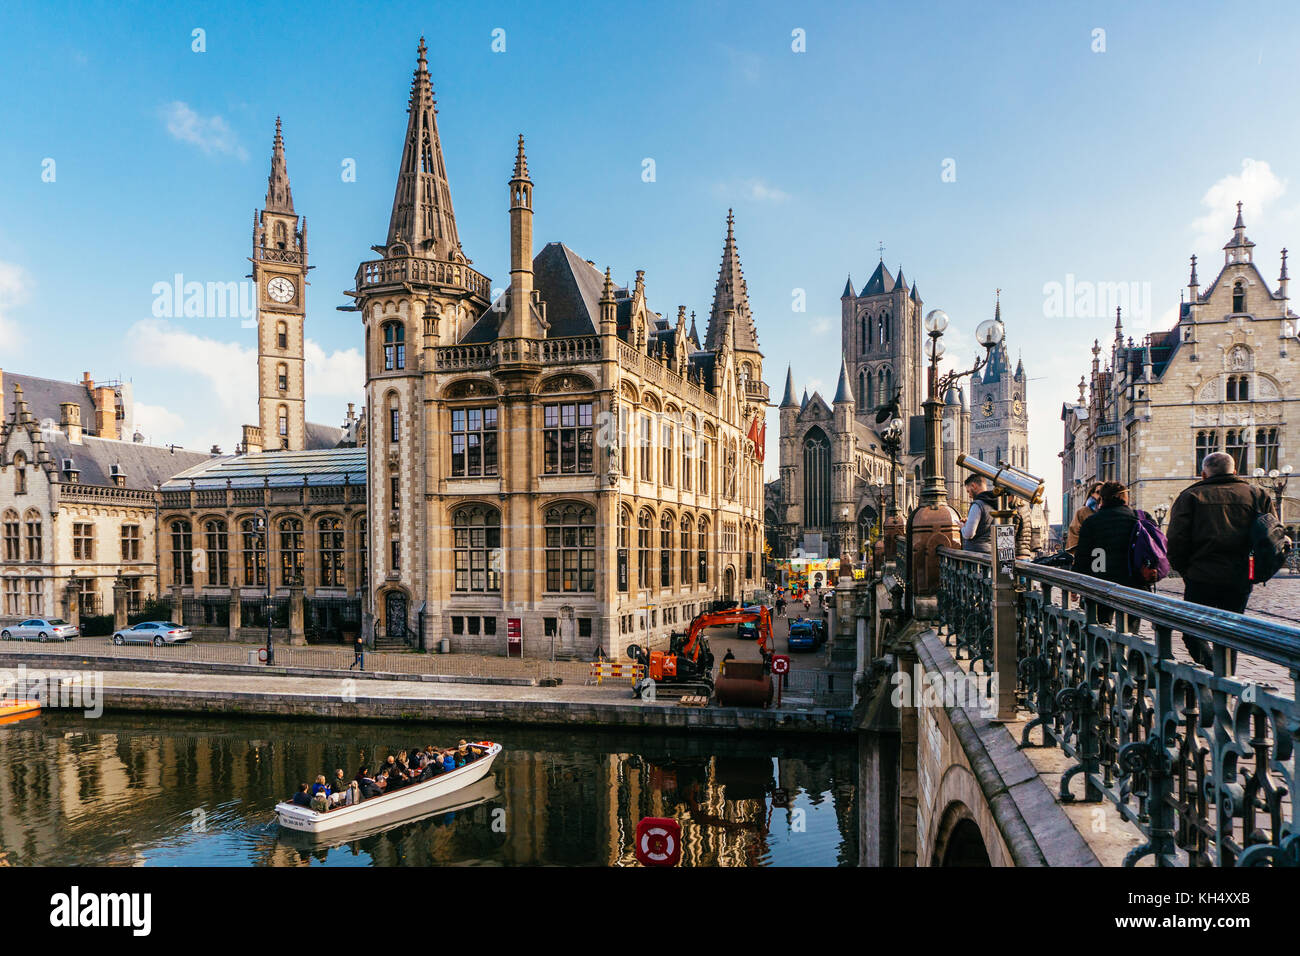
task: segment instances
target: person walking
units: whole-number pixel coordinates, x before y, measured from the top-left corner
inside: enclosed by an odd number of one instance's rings
[[[1149,585],[1134,576],[1129,562],[1134,530],[1138,520],[1137,513],[1128,505],[1129,489],[1120,482],[1111,481],[1102,484],[1098,490],[1099,508],[1080,525],[1072,570],[1127,587],[1149,589]],[[1109,626],[1113,617],[1113,608],[1100,606],[1096,617],[1101,625]],[[1137,631],[1138,619],[1126,615],[1127,630],[1131,633]]]
[[[1074,551],[1078,541],[1081,525],[1089,518],[1099,510],[1101,503],[1100,494],[1103,482],[1095,482],[1089,489],[1084,505],[1077,510],[1067,530],[1066,550]]]
[[[362,633],[359,630],[354,641],[354,660],[348,669],[357,668],[364,672],[364,663],[365,641]]]
[[[1257,515],[1274,513],[1269,493],[1237,476],[1235,459],[1227,453],[1215,452],[1204,457],[1200,480],[1183,491],[1174,502],[1168,523],[1169,563],[1184,579],[1184,601],[1243,614],[1252,592],[1250,549],[1250,529]],[[1182,639],[1192,659],[1207,669],[1213,669],[1213,655],[1209,641],[1185,634]],[[1235,673],[1236,650],[1229,655],[1228,674]]]

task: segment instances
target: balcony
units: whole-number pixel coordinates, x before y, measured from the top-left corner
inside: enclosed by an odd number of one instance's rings
[[[489,302],[491,291],[489,279],[465,264],[407,256],[360,263],[355,278],[357,291],[384,286],[400,286],[405,284],[440,287],[467,292]]]

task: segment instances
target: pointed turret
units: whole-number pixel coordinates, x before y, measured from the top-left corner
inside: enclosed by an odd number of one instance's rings
[[[1117,306],[1116,311],[1115,334],[1115,346],[1118,348],[1123,346],[1123,332],[1121,312],[1121,307]]]
[[[807,389],[805,387],[802,397],[799,408],[801,412],[805,410],[808,404],[809,400]]]
[[[1225,264],[1236,262],[1252,262],[1254,243],[1246,237],[1242,211],[1242,202],[1238,201],[1237,206],[1237,214],[1232,237],[1224,247],[1225,255]]]
[[[780,406],[782,408],[789,408],[798,407],[794,395],[794,386],[792,374],[792,369],[788,364],[787,371],[787,376],[782,400]]]
[[[987,384],[1001,381],[1003,375],[1011,374],[1004,326],[1003,334],[997,345],[992,351],[985,369],[982,381]],[[1000,288],[996,292],[994,320],[1003,326],[1000,308]]]
[[[845,287],[841,297],[842,299],[854,297],[853,287],[850,273],[847,278]]]
[[[532,239],[533,231],[532,183],[529,176],[522,133],[517,139],[517,149],[513,174],[509,182],[510,202],[511,285],[510,289],[509,316],[503,327],[502,338],[535,335],[532,321],[533,271]]]
[[[403,254],[397,247],[405,247],[405,254],[449,261],[467,261],[460,250],[445,164],[437,126],[435,102],[427,65],[425,44],[422,36],[419,43],[417,67],[413,75],[408,108],[408,123],[391,216],[387,242],[389,256]]]
[[[600,327],[599,331],[601,335],[617,335],[617,307],[610,269],[606,267],[602,292],[599,302],[599,317]]]
[[[295,214],[285,158],[281,123],[281,119],[277,116],[270,174],[268,178],[268,186],[264,209],[289,215]]]
[[[1279,282],[1278,297],[1284,301],[1288,299],[1289,275],[1288,276],[1287,262],[1288,250],[1284,247],[1281,251],[1281,269],[1278,281]]]
[[[884,294],[893,291],[895,282],[882,260],[860,293],[860,297]]]
[[[1190,256],[1191,268],[1188,287],[1189,299],[1194,305],[1199,299],[1199,282],[1197,274],[1197,255]]]
[[[691,322],[689,332],[689,339],[692,345],[695,350],[700,350],[701,345],[697,330],[695,313],[692,309],[691,316]]]
[[[706,336],[705,349],[716,350],[721,343],[727,321],[726,312],[731,311],[735,312],[734,346],[737,350],[759,352],[756,330],[747,296],[747,289],[742,271],[734,234],[734,215],[729,208],[727,219],[727,228],[719,274],[715,287],[715,293]]]
[[[837,389],[833,401],[833,405],[837,405],[846,404],[850,406],[854,404],[854,397],[849,382],[849,378],[846,365],[846,361],[842,355],[841,365]]]

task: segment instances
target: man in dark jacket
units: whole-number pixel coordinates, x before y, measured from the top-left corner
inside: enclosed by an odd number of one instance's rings
[[[1145,587],[1145,583],[1134,580],[1130,567],[1130,548],[1137,515],[1128,503],[1128,489],[1122,483],[1111,481],[1103,484],[1100,491],[1100,507],[1094,514],[1080,525],[1077,544],[1075,549],[1073,570],[1128,587]],[[1108,626],[1113,616],[1111,608],[1099,607],[1098,622]],[[1136,620],[1128,619],[1129,631],[1136,630]]]
[[[1250,529],[1257,514],[1274,512],[1268,493],[1237,476],[1235,460],[1228,454],[1216,451],[1203,459],[1202,480],[1182,491],[1170,512],[1168,530],[1168,556],[1171,567],[1183,577],[1185,585],[1184,599],[1189,602],[1238,613],[1245,611],[1253,585],[1249,577]],[[1214,662],[1209,644],[1205,639],[1184,635],[1183,641],[1194,661],[1211,670]],[[1229,674],[1235,670],[1235,651],[1229,662]]]
[[[972,501],[966,520],[961,532],[963,549],[991,554],[993,550],[992,536],[995,519],[994,515],[998,508],[998,494],[996,490],[988,489],[986,481],[982,476],[973,474],[965,480],[965,488]]]

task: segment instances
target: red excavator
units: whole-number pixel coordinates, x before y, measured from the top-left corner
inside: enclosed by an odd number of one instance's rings
[[[671,690],[672,696],[700,695],[711,697],[714,691],[713,656],[703,632],[706,628],[730,625],[757,624],[755,636],[762,658],[761,665],[755,664],[770,689],[770,664],[772,653],[772,632],[770,615],[767,607],[760,605],[701,614],[693,619],[686,634],[676,633],[671,636],[669,651],[648,651],[633,643],[627,650],[628,657],[646,668],[646,678],[654,681],[657,696],[661,690]],[[640,684],[636,694],[640,697]]]

